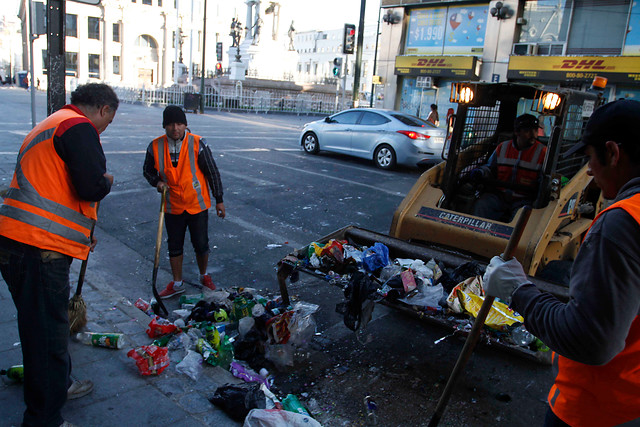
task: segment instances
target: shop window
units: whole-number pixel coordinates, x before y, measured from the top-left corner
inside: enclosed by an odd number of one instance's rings
[[[152,5],[152,0],[142,0],[142,4],[147,5]]]
[[[99,31],[100,29],[99,18],[95,17],[88,17],[88,38],[91,39],[99,40],[100,38]]]
[[[68,76],[77,77],[77,58],[78,54],[75,52],[65,52],[65,75]]]
[[[519,39],[520,43],[555,43],[559,42],[563,43],[567,41],[567,34],[571,12],[571,0],[537,0],[535,1],[527,1],[524,6],[523,17],[526,23],[522,25]]]
[[[118,75],[120,75],[121,74],[120,69],[120,56],[113,56],[113,74]]]
[[[42,51],[42,71],[44,75],[48,74],[48,50],[44,49]]]
[[[88,57],[88,75],[90,78],[94,78],[99,79],[100,77],[100,55],[96,54],[89,54]]]
[[[591,54],[602,55],[617,55],[621,53],[627,26],[630,0],[575,0],[573,13],[566,54],[571,55],[587,55]]]
[[[112,29],[113,31],[113,42],[120,42],[120,23],[113,23]]]
[[[65,35],[69,37],[77,37],[77,15],[73,14],[66,14],[65,17]]]

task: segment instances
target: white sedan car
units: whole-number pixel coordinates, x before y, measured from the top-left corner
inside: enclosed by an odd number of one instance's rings
[[[322,150],[345,154],[372,160],[378,168],[391,169],[397,164],[415,167],[440,162],[447,131],[438,128],[431,123],[416,117],[401,112],[379,109],[359,108],[346,110],[320,120],[305,124],[301,136],[301,145],[307,153],[315,154]]]

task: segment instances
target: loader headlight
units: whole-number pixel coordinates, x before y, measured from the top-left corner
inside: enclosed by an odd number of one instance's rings
[[[561,106],[563,101],[563,97],[559,94],[553,92],[541,91],[537,91],[533,103],[533,110],[539,113],[546,114],[561,115]]]
[[[460,83],[452,83],[452,87],[450,99],[450,102],[460,103],[467,104],[472,102],[475,96],[475,85]]]

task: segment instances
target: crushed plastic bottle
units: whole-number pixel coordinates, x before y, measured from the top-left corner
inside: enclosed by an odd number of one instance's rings
[[[371,396],[366,396],[364,399],[364,403],[366,411],[366,425],[372,426],[373,425],[377,425],[377,405]]]
[[[528,331],[527,332],[526,328],[522,325],[515,328],[511,331],[511,338],[513,342],[517,345],[522,346],[527,346],[536,340],[536,337]]]

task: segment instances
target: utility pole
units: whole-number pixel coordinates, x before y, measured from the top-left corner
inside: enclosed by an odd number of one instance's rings
[[[206,35],[206,24],[207,4],[207,0],[204,0],[203,28],[202,54],[202,62],[201,71],[202,73],[200,89],[200,113],[203,114],[204,112],[204,106],[205,102],[204,101],[205,93],[204,89],[205,83],[205,69]]]
[[[33,43],[36,38],[34,24],[35,16],[34,10],[34,6],[32,0],[29,0],[28,5],[28,17],[29,45],[30,67],[29,71],[30,77],[30,84],[31,106],[31,115],[32,129],[36,124],[35,86],[34,69],[34,60]]]
[[[357,46],[355,67],[354,74],[354,80],[352,92],[353,106],[357,108],[359,101],[359,90],[361,69],[362,55],[363,46],[364,28],[365,14],[366,4],[366,0],[361,0],[361,5],[357,41]]]
[[[376,32],[376,38],[374,54],[374,59],[372,75],[374,76],[376,75],[377,57],[378,48],[379,34],[380,20],[381,12],[381,8],[379,5],[379,13]],[[371,91],[370,100],[370,108],[373,108],[374,104],[375,86],[376,86],[372,79]]]
[[[48,50],[47,61],[48,76],[47,83],[47,115],[51,114],[64,106],[66,102],[65,77],[65,0],[47,0],[46,22],[47,28],[47,46]],[[33,84],[33,75],[31,84]]]

